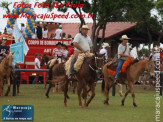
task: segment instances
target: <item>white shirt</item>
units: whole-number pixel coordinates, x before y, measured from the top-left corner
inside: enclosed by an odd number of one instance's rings
[[[160,57],[160,53],[154,53],[153,55],[153,59],[154,61],[158,61]]]
[[[48,38],[47,34],[48,36],[48,30],[46,30],[42,29],[43,38]]]
[[[38,58],[35,58],[35,69],[38,69],[36,65],[37,62],[39,69],[40,67],[40,62]]]
[[[118,47],[118,58],[120,58],[120,54],[130,55],[130,49],[129,49],[129,45],[127,43],[126,46],[125,46],[121,44],[119,45],[119,47]],[[121,57],[121,59],[126,60],[128,59],[128,57]],[[125,51],[125,48],[126,48],[126,51]],[[127,48],[126,47],[127,46]],[[124,52],[125,51],[125,52]],[[124,53],[123,53],[124,52]]]
[[[62,33],[62,29],[57,29],[55,33],[56,35],[55,34],[55,39],[61,39],[60,33],[61,34]]]
[[[90,37],[88,36],[84,37],[86,36],[84,36],[80,33],[78,33],[75,37],[73,41],[74,42],[78,43],[79,46],[84,50],[88,52],[90,52],[90,47],[94,46],[93,45]],[[82,52],[76,48],[73,49],[79,52]]]
[[[63,54],[66,58],[68,54],[68,51],[67,50],[63,50]]]
[[[102,48],[99,53],[101,54],[105,54],[105,58],[107,61],[108,57],[107,50],[104,48]]]

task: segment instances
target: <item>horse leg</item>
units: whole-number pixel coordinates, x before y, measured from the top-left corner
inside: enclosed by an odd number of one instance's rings
[[[106,78],[104,75],[105,87],[104,85],[105,97],[107,99],[104,100],[104,104],[109,105],[108,101],[109,99],[108,95],[109,91],[108,88],[109,90],[109,83],[108,85],[109,79],[106,75]]]
[[[3,86],[4,86],[2,78],[0,78],[0,96],[3,96]]]
[[[7,85],[8,83],[7,93],[6,91],[5,96],[8,96],[8,94],[10,91],[10,85],[11,87],[10,82],[10,76],[7,77],[6,75]]]
[[[81,95],[82,87],[81,81],[79,81],[78,86],[77,92],[78,96],[79,105],[82,109],[83,105],[82,107]]]
[[[135,94],[133,89],[133,85],[132,83],[130,90],[131,88],[131,92],[133,100],[133,106],[136,107],[137,107],[137,106],[135,102]]]
[[[119,90],[119,94],[122,98],[123,95],[122,90],[122,84],[119,84],[118,82]]]
[[[92,95],[91,96],[87,102],[86,106],[87,105],[88,107],[89,104],[95,96],[95,84],[96,86],[95,82],[92,82],[90,86],[91,86]]]
[[[83,86],[83,92],[82,96],[84,100],[84,108],[87,108],[87,86],[85,82],[82,83],[84,83]]]
[[[49,97],[49,93],[52,86],[52,84],[53,83],[49,82],[49,86],[47,91],[46,94],[45,94],[48,99]]]
[[[66,108],[67,104],[67,99],[68,93],[67,95],[68,89],[68,83],[69,83],[68,79],[66,79],[66,83],[64,85],[64,105]]]

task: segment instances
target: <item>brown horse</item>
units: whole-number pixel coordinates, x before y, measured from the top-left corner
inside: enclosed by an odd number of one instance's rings
[[[12,69],[13,54],[15,53],[10,53],[8,54],[7,54],[5,58],[4,58],[0,64],[0,96],[4,95],[3,94],[3,87],[4,83],[3,80],[4,82],[4,77],[6,77],[7,82],[8,86],[7,93],[6,91],[5,96],[8,96],[8,94],[10,91],[10,77]]]
[[[124,105],[125,98],[127,97],[127,96],[129,92],[132,94],[133,102],[134,107],[138,107],[137,106],[135,102],[135,94],[133,89],[134,85],[134,84],[138,79],[141,74],[145,71],[146,71],[152,76],[154,76],[154,63],[152,59],[152,58],[151,56],[149,60],[145,60],[137,61],[136,60],[127,67],[126,73],[120,73],[119,76],[119,83],[124,84],[128,84],[128,88],[121,102],[123,107]],[[108,69],[108,64],[105,64],[103,70],[104,77],[105,83],[105,93],[106,101],[105,99],[104,104],[109,104],[108,102],[109,98],[108,96],[109,90],[114,84],[113,85],[114,80],[114,76],[111,74],[109,74]]]
[[[82,107],[81,95],[82,89],[83,91],[82,96],[84,99],[84,108],[86,108],[94,97],[95,95],[95,88],[97,77],[97,72],[98,72],[103,69],[102,68],[104,63],[104,55],[103,55],[96,54],[91,57],[89,57],[85,58],[81,67],[77,73],[76,72],[75,76],[78,81],[78,86],[77,95],[78,93],[79,106]],[[67,106],[67,100],[66,96],[68,91],[68,85],[69,81],[67,76],[66,76],[62,79],[66,81],[64,85],[64,105]],[[91,87],[90,88],[92,93],[88,101],[87,100],[87,86]]]

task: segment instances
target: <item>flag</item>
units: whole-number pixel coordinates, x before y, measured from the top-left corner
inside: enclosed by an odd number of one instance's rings
[[[15,66],[15,63],[24,63],[24,42],[23,41],[21,42],[15,43],[10,45],[10,48],[11,52],[14,52],[13,59],[13,63]]]
[[[29,49],[28,45],[27,45],[22,33],[21,33],[17,23],[16,21],[15,25],[13,35],[15,39],[15,41],[16,43],[21,42],[23,42],[24,48],[24,54],[26,55],[27,54]]]

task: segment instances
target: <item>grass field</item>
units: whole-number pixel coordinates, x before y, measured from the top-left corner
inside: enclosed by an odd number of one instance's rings
[[[150,90],[142,90],[144,89],[140,86],[136,86],[135,88],[136,96],[136,102],[138,106],[137,108],[134,108],[132,104],[132,99],[131,94],[129,94],[125,102],[125,106],[121,108],[121,99],[122,99],[117,93],[115,97],[114,97],[110,95],[110,104],[111,105],[107,106],[103,104],[104,99],[104,95],[101,92],[100,85],[99,83],[96,87],[96,95],[90,105],[87,109],[81,109],[78,105],[78,103],[77,94],[72,94],[72,91],[69,91],[70,100],[68,100],[68,106],[64,108],[63,99],[63,93],[61,92],[57,93],[59,94],[54,94],[50,91],[50,97],[48,100],[45,96],[46,89],[44,89],[42,84],[37,84],[33,85],[21,85],[20,88],[20,95],[15,97],[11,96],[12,92],[8,97],[1,97],[0,100],[0,106],[5,105],[33,105],[34,107],[34,122],[154,122],[155,120],[155,93],[154,88]],[[163,102],[161,97],[161,121],[163,122]],[[2,118],[2,114],[0,114],[0,118]],[[2,109],[1,107],[0,112]]]

